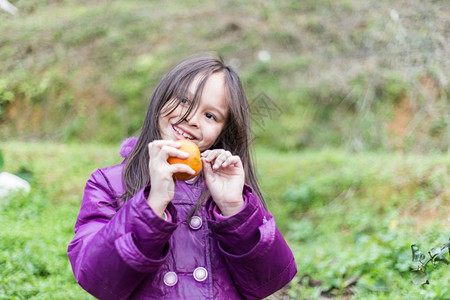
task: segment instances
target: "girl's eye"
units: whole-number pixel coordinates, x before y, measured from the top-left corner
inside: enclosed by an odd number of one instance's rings
[[[210,113],[206,113],[205,115],[208,119],[215,120],[216,120],[215,116],[214,115]]]
[[[189,104],[189,100],[185,98],[182,98],[180,101],[180,103],[187,105]]]

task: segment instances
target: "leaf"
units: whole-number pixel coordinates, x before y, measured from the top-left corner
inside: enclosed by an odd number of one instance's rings
[[[420,251],[416,244],[412,244],[411,246],[412,254],[412,261],[415,262],[420,262],[425,259],[425,255]]]
[[[428,277],[425,271],[421,270],[412,270],[411,273],[411,278],[414,284],[420,285],[423,284],[429,284]]]
[[[435,261],[444,263],[449,266],[450,262],[446,257],[446,253],[447,254],[445,250],[445,248],[443,248],[441,252],[437,255],[436,256],[434,260]]]
[[[411,271],[420,270],[422,267],[422,263],[419,261],[412,261],[410,264],[410,269]]]
[[[430,257],[435,258],[433,257],[437,256],[441,254],[441,248],[439,247],[434,247],[436,248],[432,248],[429,252]]]

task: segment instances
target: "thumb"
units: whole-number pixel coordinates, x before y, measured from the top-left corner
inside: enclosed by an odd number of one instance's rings
[[[200,158],[202,159],[203,169],[205,175],[205,179],[208,180],[212,179],[214,175],[214,171],[212,167],[212,163],[205,160],[207,159],[203,158]]]
[[[208,173],[212,172],[212,167],[211,162],[207,162],[206,159],[207,158],[201,157],[202,165],[204,172],[208,172]]]

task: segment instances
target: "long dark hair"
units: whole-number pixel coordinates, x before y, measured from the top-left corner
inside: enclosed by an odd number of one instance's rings
[[[241,158],[245,173],[245,183],[251,186],[265,208],[266,204],[257,181],[252,162],[250,148],[251,140],[250,119],[247,100],[239,76],[230,66],[225,65],[221,59],[205,56],[193,57],[183,61],[177,65],[165,75],[157,86],[150,99],[145,119],[135,146],[126,160],[122,175],[125,187],[125,193],[121,196],[122,200],[127,201],[141,189],[149,184],[150,178],[148,166],[149,164],[148,143],[161,138],[158,122],[161,113],[168,114],[176,108],[180,99],[183,99],[190,85],[197,76],[201,76],[197,90],[191,103],[184,116],[182,116],[180,122],[185,119],[195,108],[205,83],[211,74],[218,72],[223,72],[225,81],[226,98],[229,104],[229,111],[226,123],[219,136],[210,149],[224,149]],[[204,192],[203,197],[199,200],[195,210],[203,203],[206,197]],[[167,105],[170,111],[167,113]]]

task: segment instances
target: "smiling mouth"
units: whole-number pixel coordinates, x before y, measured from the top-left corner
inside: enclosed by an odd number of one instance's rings
[[[190,140],[192,140],[196,138],[191,135],[185,132],[179,128],[174,126],[173,127],[173,128],[177,133],[186,138]]]

